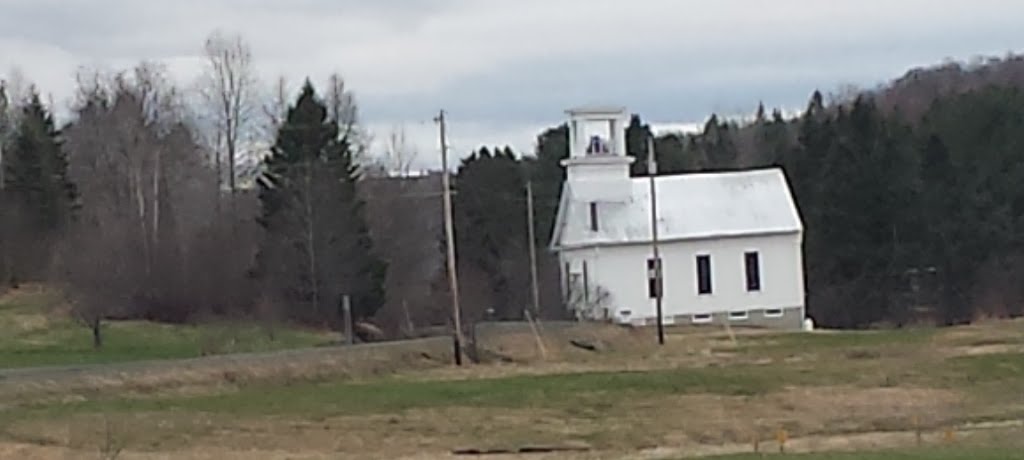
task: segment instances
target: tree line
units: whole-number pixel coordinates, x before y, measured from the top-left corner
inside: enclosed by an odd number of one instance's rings
[[[350,296],[357,320],[370,319],[382,303],[386,264],[375,248],[367,223],[364,199],[357,190],[367,138],[357,122],[355,101],[336,74],[321,93],[308,78],[292,100],[283,81],[278,81],[278,97],[261,104],[248,46],[242,39],[215,32],[205,43],[209,68],[193,88],[178,88],[161,65],[146,61],[125,72],[80,71],[71,120],[59,127],[36,87],[19,81],[0,84],[0,278],[5,289],[26,282],[45,282],[61,287],[72,315],[93,330],[94,345],[102,346],[104,320],[134,318],[181,323],[225,316],[263,320],[272,335],[275,324],[294,322],[320,327],[337,327],[341,295]]]
[[[61,286],[72,314],[93,331],[95,343],[101,345],[104,320],[135,318],[181,323],[226,317],[262,321],[270,335],[282,322],[340,329],[342,298],[349,297],[357,321],[375,324],[392,336],[414,336],[419,329],[450,324],[438,176],[392,177],[385,172],[406,169],[416,153],[397,130],[385,141],[385,152],[369,152],[370,136],[360,125],[356,100],[339,75],[332,76],[321,91],[308,78],[293,95],[283,78],[265,86],[255,75],[248,46],[240,37],[213,33],[206,42],[207,71],[192,87],[178,88],[159,64],[144,62],[127,72],[80,71],[71,120],[59,126],[36,88],[8,81],[0,89],[0,274],[4,287],[37,280]],[[950,325],[982,316],[1019,316],[1023,293],[1016,280],[1024,271],[1020,230],[1024,195],[1015,184],[1022,173],[1024,101],[1017,81],[1000,77],[1023,65],[1013,57],[951,72],[949,65],[912,73],[886,87],[827,98],[816,91],[799,117],[759,106],[750,120],[741,122],[712,114],[698,133],[655,134],[636,114],[627,129],[627,148],[636,158],[632,174],[645,175],[647,138],[653,136],[660,174],[770,167],[784,168],[806,226],[805,247],[809,313],[821,324],[846,328],[927,320]],[[460,161],[455,175],[454,217],[463,313],[469,321],[519,318],[531,303],[529,244],[537,249],[543,315],[565,316],[556,257],[547,250],[565,172],[558,162],[568,156],[568,127],[559,124],[539,133],[533,153],[515,152],[507,147],[481,147]],[[535,221],[527,222],[526,183],[533,188]]]
[[[1024,170],[1024,137],[1023,58],[1011,56],[1004,59],[979,60],[968,65],[949,63],[929,69],[916,69],[887,86],[826,96],[815,90],[800,116],[788,117],[759,105],[748,120],[730,120],[711,114],[699,132],[654,135],[638,114],[633,116],[626,132],[628,153],[636,157],[631,174],[646,175],[647,139],[653,136],[660,174],[780,167],[786,174],[805,225],[804,248],[808,313],[821,325],[856,329],[880,325],[901,326],[912,323],[959,324],[985,317],[1016,317],[1024,314],[1024,292],[1019,281],[1024,274],[1024,189],[1018,185]],[[467,269],[479,277],[472,293],[507,316],[515,316],[528,302],[528,268],[525,258],[526,225],[522,191],[525,181],[533,181],[537,193],[539,247],[543,248],[550,234],[564,173],[557,162],[568,155],[566,125],[560,125],[539,135],[534,156],[517,157],[507,149],[480,149],[460,164],[456,213],[462,233],[457,244]],[[541,262],[547,304],[559,299],[557,267],[549,254]],[[685,199],[665,195],[662,200]]]

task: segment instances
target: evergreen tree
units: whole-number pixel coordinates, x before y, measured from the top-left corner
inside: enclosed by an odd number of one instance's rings
[[[921,129],[925,155],[921,169],[924,193],[922,202],[929,212],[927,235],[938,273],[938,284],[942,287],[941,312],[944,322],[951,324],[969,321],[979,314],[1019,314],[1019,303],[1024,297],[1024,290],[1013,275],[1000,280],[1005,273],[1012,273],[1013,260],[1024,257],[1024,192],[1019,185],[1024,178],[1024,153],[1017,146],[1024,144],[1024,93],[1020,89],[995,86],[957,96],[939,99],[923,117]],[[1003,302],[985,299],[1008,299]]]
[[[697,143],[702,153],[703,165],[702,170],[716,171],[736,169],[738,165],[738,151],[733,136],[733,126],[728,122],[721,122],[714,113],[707,121]]]
[[[8,233],[10,242],[23,248],[22,253],[15,257],[14,265],[15,277],[41,277],[49,260],[49,250],[71,221],[77,197],[75,188],[68,176],[68,163],[52,118],[40,101],[38,94],[34,92],[22,108],[17,126],[4,151],[4,182],[5,208],[9,209],[8,219],[13,220],[14,234]]]
[[[654,141],[657,158],[657,168],[659,174],[677,174],[685,171],[686,161],[686,154],[685,150],[686,140],[686,136],[681,134],[670,133],[657,137]]]
[[[631,176],[646,176],[648,173],[648,166],[647,162],[648,154],[648,140],[653,134],[649,125],[643,123],[639,115],[635,114],[631,116],[630,122],[625,131],[626,141],[626,150],[625,154],[632,156],[636,159],[631,166]],[[659,151],[658,160],[662,159]]]
[[[8,205],[5,190],[5,178],[6,168],[4,164],[4,155],[9,143],[10,138],[9,134],[12,130],[13,121],[9,115],[10,104],[4,82],[0,81],[0,292],[4,291],[11,283],[12,266],[10,242],[10,229],[13,224],[13,217],[10,204]]]
[[[781,112],[777,109],[773,111],[771,119],[766,118],[763,105],[759,105],[755,123],[750,128],[753,132],[753,158],[752,162],[755,167],[775,166],[782,167],[786,152],[793,148],[790,138],[790,125],[782,116]]]
[[[476,304],[487,304],[494,308],[499,318],[520,318],[523,305],[528,305],[529,281],[528,243],[524,172],[523,165],[509,148],[489,150],[485,146],[461,162],[457,177],[457,193],[454,198],[453,209],[460,266],[479,272],[486,281],[491,295],[486,299],[474,299]]]
[[[939,312],[943,321],[951,324],[969,318],[965,280],[969,280],[971,276],[967,265],[957,260],[958,247],[966,242],[958,239],[960,223],[965,218],[961,204],[968,204],[957,198],[965,192],[959,186],[949,150],[939,136],[934,134],[926,136],[922,150],[922,158],[920,170],[922,189],[920,197],[919,215],[923,224],[921,231],[923,243],[918,259],[922,268],[933,267],[943,279],[939,301]],[[955,272],[956,276],[946,276]]]
[[[257,275],[270,286],[273,296],[297,308],[289,313],[301,320],[329,323],[339,320],[340,305],[343,294],[351,295],[354,319],[370,318],[384,301],[383,286],[387,267],[375,254],[364,215],[363,202],[357,194],[355,186],[359,176],[349,139],[340,135],[337,124],[328,118],[326,106],[307,79],[298,100],[288,111],[287,118],[279,129],[272,153],[265,161],[259,197],[262,205],[262,215],[259,221],[266,231],[266,239],[258,256]]]
[[[841,309],[828,316],[844,319],[840,322],[847,326],[862,326],[887,318],[901,322],[904,316],[896,299],[903,273],[911,266],[912,243],[909,215],[913,206],[915,170],[910,159],[909,132],[893,122],[885,120],[872,102],[859,97],[848,112],[840,109],[835,119],[836,135],[831,136],[822,172],[821,203],[815,224],[822,245],[815,249],[829,248],[828,252],[816,255],[817,267],[812,269],[826,275],[833,286],[846,287],[838,298],[832,298],[827,307]]]
[[[553,232],[555,219],[565,177],[565,171],[560,162],[569,157],[569,131],[567,123],[546,130],[537,137],[535,156],[530,159],[527,165],[528,176],[533,183],[535,203],[536,233],[538,247],[547,247]]]

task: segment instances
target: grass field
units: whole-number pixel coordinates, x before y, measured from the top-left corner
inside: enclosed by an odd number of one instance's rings
[[[90,330],[61,312],[58,296],[51,292],[31,288],[0,298],[0,364],[0,369],[35,366],[110,363],[157,359],[191,358],[207,353],[253,352],[313,346],[338,339],[325,334],[288,329],[277,330],[273,341],[260,326],[250,324],[206,324],[198,326],[171,326],[140,321],[108,322],[104,327],[104,345],[101,350],[94,350]]]
[[[753,451],[778,452],[775,437],[782,429],[787,434],[787,458],[851,460],[888,459],[1011,459],[1024,450],[1024,426],[1010,422],[1024,420],[1024,322],[1002,322],[950,329],[780,334],[740,331],[735,345],[719,331],[670,331],[666,347],[655,346],[652,331],[598,326],[544,333],[547,357],[540,357],[533,336],[511,333],[481,337],[484,347],[513,361],[453,369],[442,360],[415,367],[368,350],[333,370],[342,373],[241,380],[216,375],[184,386],[174,380],[141,391],[100,385],[87,392],[69,389],[60,399],[0,399],[0,458],[70,458],[96,454],[112,443],[126,447],[121,458],[250,458],[319,458],[416,459],[446,458],[457,447],[503,448],[537,444],[583,444],[592,451],[523,457],[579,459],[669,459],[719,455],[741,455],[721,459],[763,458],[742,455]],[[96,361],[116,361],[134,356],[172,357],[195,350],[196,333],[166,328],[163,334],[141,333],[123,351]],[[41,313],[45,298],[24,296],[13,310],[59,323],[59,316]],[[57,339],[49,344],[53,359],[89,352]],[[603,342],[602,352],[587,352],[567,345],[570,337]],[[288,347],[316,342],[317,336],[296,333]],[[113,331],[164,327],[151,325],[116,324]],[[23,350],[34,336],[21,330],[16,342]],[[254,331],[247,347],[266,347]],[[419,345],[402,353],[425,353]],[[373,366],[355,366],[367,360],[377,360]]]

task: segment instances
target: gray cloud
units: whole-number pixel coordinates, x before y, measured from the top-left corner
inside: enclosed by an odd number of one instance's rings
[[[560,122],[564,107],[591,102],[624,104],[651,120],[668,123],[698,121],[710,113],[750,112],[760,99],[770,106],[801,107],[813,89],[830,90],[845,82],[867,87],[897,76],[909,67],[980,54],[1002,54],[1024,43],[1024,31],[1014,22],[1024,15],[1024,3],[998,0],[951,1],[905,0],[896,1],[744,0],[693,1],[675,0],[521,0],[514,2],[467,0],[289,0],[178,0],[171,2],[124,0],[0,0],[0,71],[15,65],[60,101],[72,94],[74,68],[84,64],[123,67],[143,59],[163,60],[184,85],[202,71],[201,40],[215,27],[240,32],[252,43],[261,75],[268,81],[284,74],[295,84],[308,75],[320,82],[332,71],[341,71],[358,95],[366,122],[380,130],[396,124],[416,125],[421,150],[432,150],[430,117],[442,106],[452,114],[453,130],[463,144],[512,144],[528,150],[539,127]]]

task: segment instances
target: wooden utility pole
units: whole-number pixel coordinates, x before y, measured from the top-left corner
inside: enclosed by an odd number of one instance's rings
[[[662,306],[663,296],[663,276],[662,263],[659,251],[657,211],[656,183],[655,178],[657,170],[653,137],[649,137],[647,145],[648,175],[649,179],[651,218],[652,248],[654,263],[656,293],[655,291],[657,323],[657,332],[659,345],[664,345],[663,310]]]
[[[534,314],[539,320],[540,314],[540,306],[537,265],[537,260],[535,242],[535,225],[533,199],[532,185],[532,181],[527,181],[526,189],[527,199],[528,241],[529,252],[531,268],[531,285]]]
[[[462,346],[463,342],[459,298],[459,291],[456,264],[451,195],[450,178],[447,155],[447,139],[445,115],[444,110],[440,110],[435,120],[439,125],[440,133],[440,144],[441,154],[444,219],[447,253],[447,265],[452,303],[452,312],[454,327],[453,344],[455,365],[462,366]]]

